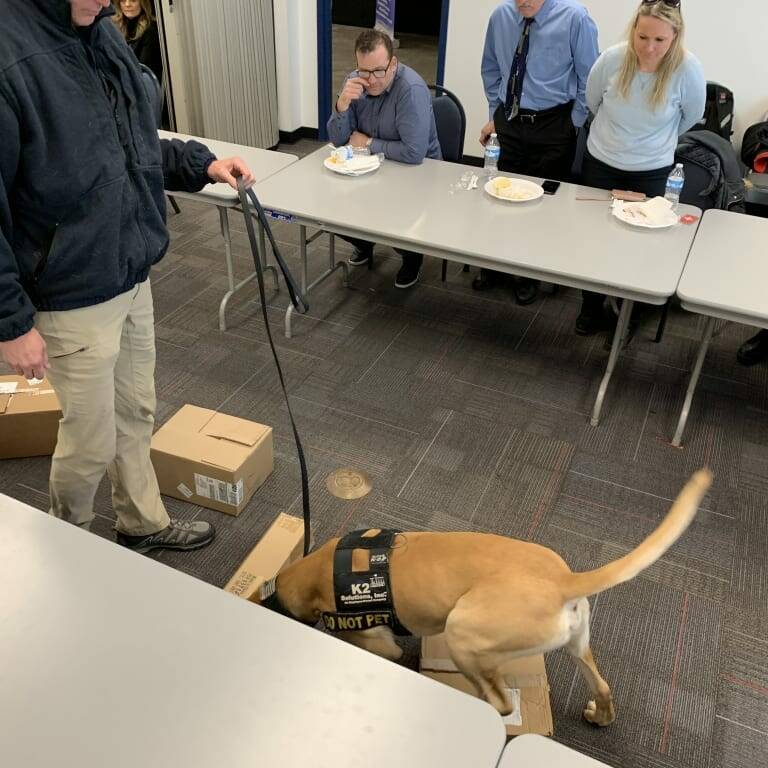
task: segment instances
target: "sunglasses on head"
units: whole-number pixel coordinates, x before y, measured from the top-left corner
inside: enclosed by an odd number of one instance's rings
[[[681,4],[681,0],[642,0],[641,5],[650,5],[663,4],[671,8],[679,8]]]

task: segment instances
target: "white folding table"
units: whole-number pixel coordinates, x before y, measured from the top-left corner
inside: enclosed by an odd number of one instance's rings
[[[167,193],[175,198],[192,200],[213,205],[218,209],[222,236],[224,241],[228,283],[228,290],[220,302],[219,313],[219,330],[226,330],[226,307],[231,297],[256,277],[255,271],[236,283],[234,271],[228,215],[228,210],[239,206],[238,192],[224,182],[208,185],[196,193],[173,191]],[[233,156],[240,156],[252,171],[257,181],[262,181],[286,168],[297,160],[296,156],[280,152],[234,144],[216,140],[159,130],[158,135],[163,139],[195,140],[204,144],[220,159]],[[266,264],[266,251],[263,231],[259,223],[258,228],[259,235],[260,257],[265,270],[273,272],[276,290],[279,287],[277,270],[274,266]]]
[[[634,301],[660,305],[675,293],[697,227],[696,223],[658,230],[641,229],[621,223],[612,216],[607,202],[576,199],[581,186],[562,184],[557,194],[533,202],[516,204],[492,198],[481,187],[470,191],[454,189],[462,173],[479,169],[428,159],[416,166],[387,161],[376,172],[360,177],[341,176],[322,166],[329,149],[323,147],[255,187],[263,206],[298,224],[302,263],[301,286],[306,293],[339,268],[331,248],[329,268],[308,285],[307,270],[307,227],[360,238],[477,266],[603,293],[624,299],[606,370],[595,403],[591,424],[597,425],[604,398],[628,325]],[[293,307],[287,307],[285,335],[290,336]],[[701,214],[696,207],[680,206],[681,214]]]
[[[506,747],[498,764],[498,768],[607,768],[606,764],[593,759],[564,746],[553,740],[539,735],[527,734],[514,738]]]
[[[707,317],[706,323],[672,444],[680,447],[693,398],[717,319],[768,328],[768,299],[765,294],[768,283],[768,219],[720,210],[709,210],[705,212],[677,291],[684,309]]]
[[[502,719],[488,704],[228,593],[0,494],[0,765],[16,768],[106,768],[221,768],[327,765],[337,768],[422,768],[428,765],[456,768],[496,766],[506,740]]]

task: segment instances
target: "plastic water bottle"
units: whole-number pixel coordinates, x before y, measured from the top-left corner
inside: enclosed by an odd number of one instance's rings
[[[498,168],[498,163],[500,155],[500,145],[496,133],[492,133],[485,145],[484,156],[484,165],[485,175],[489,178],[495,174]]]
[[[681,193],[682,192],[685,180],[683,166],[681,163],[677,163],[672,171],[669,175],[666,184],[665,199],[672,203],[673,211],[677,212]]]

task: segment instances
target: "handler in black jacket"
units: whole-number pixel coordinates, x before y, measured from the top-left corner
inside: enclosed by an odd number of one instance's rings
[[[170,520],[163,505],[150,459],[150,442],[154,421],[154,324],[149,272],[168,249],[164,189],[197,191],[210,181],[225,181],[236,187],[235,175],[251,182],[251,172],[239,158],[217,160],[201,143],[159,142],[136,60],[109,17],[113,13],[109,0],[0,0],[3,29],[0,38],[0,354],[17,373],[30,379],[48,374],[61,402],[63,414],[50,477],[50,513],[87,528],[91,524],[95,491],[107,469],[112,483],[119,542],[142,553],[155,548],[192,549],[209,543],[215,533],[209,524]]]

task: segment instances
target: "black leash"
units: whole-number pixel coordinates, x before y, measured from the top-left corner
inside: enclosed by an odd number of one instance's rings
[[[262,265],[252,219],[250,201],[254,209],[271,245],[277,263],[284,277],[293,306],[299,313],[304,314],[308,311],[309,307],[279,250],[264,210],[252,189],[246,189],[241,178],[237,178],[238,192],[244,216],[258,283],[262,311],[267,335],[274,359],[290,420],[300,465],[301,473],[303,519],[304,523],[304,557],[309,553],[311,536],[310,521],[310,508],[307,467],[303,449],[292,412],[279,359],[274,344],[268,317]]]

